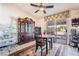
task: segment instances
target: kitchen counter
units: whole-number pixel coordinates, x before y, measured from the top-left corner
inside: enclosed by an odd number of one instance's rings
[[[24,49],[26,49],[30,47],[35,45],[37,43],[34,41],[20,45],[18,45],[16,44],[3,50],[4,51],[0,51],[0,56],[6,56],[14,54]]]

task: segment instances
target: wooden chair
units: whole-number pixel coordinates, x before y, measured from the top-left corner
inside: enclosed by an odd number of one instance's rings
[[[39,46],[41,49],[41,57],[43,54],[43,50],[46,48],[42,48],[46,45],[46,41],[40,37],[41,38],[38,37],[36,41],[36,50],[37,52]]]

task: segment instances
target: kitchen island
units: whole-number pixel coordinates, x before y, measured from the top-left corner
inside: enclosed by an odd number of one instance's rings
[[[2,52],[1,50],[0,52],[0,56],[28,56],[33,55],[35,51],[35,48],[36,42],[34,41],[20,45],[16,44],[11,46],[7,48],[8,47],[3,48]],[[1,48],[0,47],[0,49],[1,49]]]

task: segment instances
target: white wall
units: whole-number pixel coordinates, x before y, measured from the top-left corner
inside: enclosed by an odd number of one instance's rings
[[[26,13],[22,11],[18,8],[12,4],[0,4],[0,24],[7,24],[5,23],[10,24],[11,18],[12,17],[16,18],[21,17],[30,17],[32,16],[30,16]],[[32,18],[33,18],[34,17],[32,17]]]
[[[71,10],[70,13],[70,18],[78,18],[79,16],[79,9],[75,10]]]

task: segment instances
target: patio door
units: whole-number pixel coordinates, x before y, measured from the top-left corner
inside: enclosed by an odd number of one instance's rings
[[[67,26],[66,19],[57,19],[56,22],[56,43],[65,44],[67,44]]]
[[[54,42],[56,43],[63,44],[67,44],[67,38],[66,40],[67,36],[67,26],[66,19],[54,19],[56,20],[52,19],[54,20],[49,20],[47,23],[47,34],[53,35],[54,37]]]

